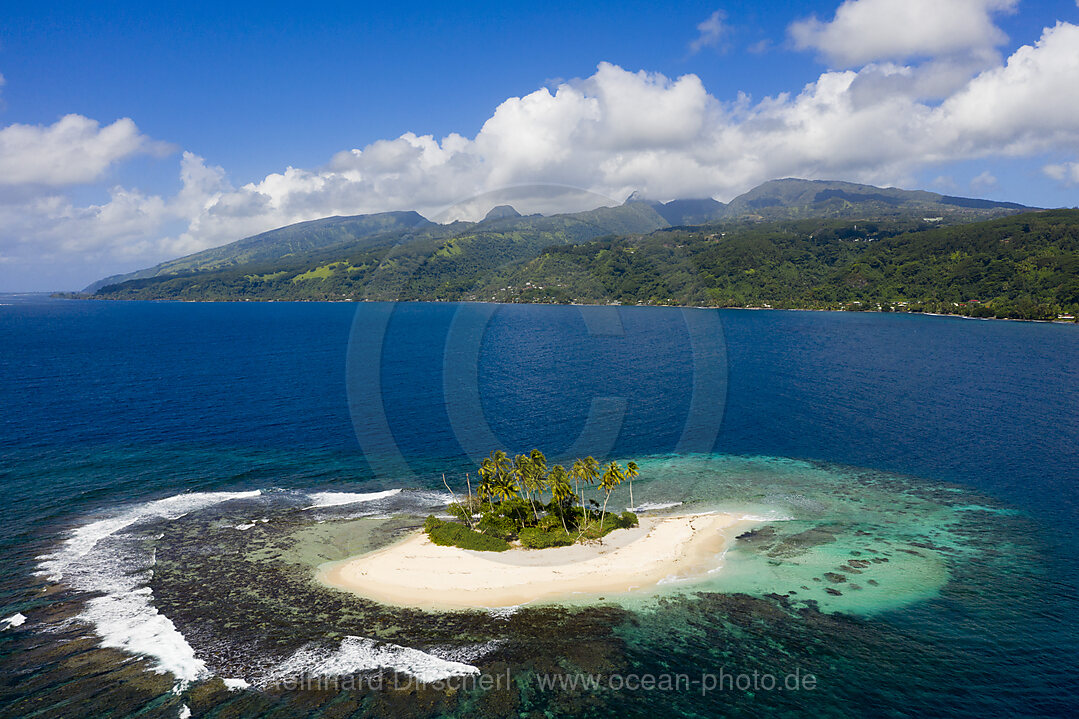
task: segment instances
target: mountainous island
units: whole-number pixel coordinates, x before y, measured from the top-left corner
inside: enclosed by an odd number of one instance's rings
[[[1042,210],[1017,204],[839,182],[784,179],[767,182],[725,204],[709,198],[659,202],[633,195],[620,206],[550,216],[522,215],[507,204],[493,208],[481,222],[434,223],[413,211],[325,218],[287,226],[129,274],[103,278],[77,296],[105,299],[177,300],[472,301],[626,304],[929,312],[1018,319],[1071,320],[1079,313],[1079,210]]]

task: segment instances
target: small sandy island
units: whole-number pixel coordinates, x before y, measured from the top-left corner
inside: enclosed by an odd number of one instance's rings
[[[503,552],[481,552],[432,544],[422,531],[381,550],[320,566],[318,578],[325,585],[388,604],[433,609],[486,608],[506,607],[542,600],[564,599],[581,595],[609,595],[653,588],[663,580],[700,576],[720,566],[723,553],[737,535],[760,522],[732,514],[714,513],[640,518],[640,527],[612,532],[599,542],[538,550],[516,549]]]

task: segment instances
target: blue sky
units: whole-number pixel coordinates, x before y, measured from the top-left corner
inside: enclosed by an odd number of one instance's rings
[[[709,195],[725,200],[773,176],[826,177],[1005,199],[1043,206],[1079,205],[1079,8],[1077,1],[983,0],[836,0],[812,3],[550,3],[515,6],[502,3],[381,5],[246,3],[5,3],[0,38],[0,194],[0,291],[75,289],[103,275],[134,269],[293,221],[334,214],[413,208],[431,216],[469,195],[530,183],[560,183],[621,200],[635,188],[659,199]]]
[[[744,90],[763,95],[798,87],[815,78],[815,67],[785,53],[688,53],[687,46],[697,35],[696,26],[716,9],[713,3],[686,3],[673,8],[654,3],[523,3],[517,6],[496,2],[464,5],[418,3],[395,9],[381,3],[261,4],[181,3],[172,8],[124,3],[66,3],[44,12],[32,2],[12,9],[0,40],[0,71],[6,77],[4,122],[49,123],[72,111],[103,121],[130,116],[146,134],[173,142],[229,169],[241,179],[256,179],[291,165],[307,167],[323,163],[335,152],[410,131],[441,137],[453,131],[472,136],[505,98],[527,94],[553,80],[591,75],[600,61],[677,76],[690,72],[698,74],[712,93],[724,97]],[[786,23],[805,14],[805,3],[777,3],[764,16],[754,2],[725,6],[739,17],[738,43],[783,42]]]

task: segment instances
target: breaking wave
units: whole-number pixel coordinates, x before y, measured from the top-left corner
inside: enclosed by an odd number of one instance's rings
[[[27,620],[26,616],[20,613],[17,613],[0,621],[4,625],[0,631],[21,626]]]
[[[441,658],[419,650],[356,636],[346,636],[335,651],[316,646],[303,647],[277,666],[270,676],[261,683],[268,685],[282,680],[307,676],[340,676],[354,674],[359,672],[391,669],[414,677],[421,682],[429,683],[453,677],[480,674],[477,667],[461,662]]]
[[[75,529],[55,553],[39,558],[39,572],[53,582],[63,580],[70,588],[102,595],[88,601],[78,618],[92,626],[101,639],[101,646],[155,659],[155,671],[171,673],[183,684],[209,675],[205,662],[197,658],[193,649],[171,621],[153,606],[151,588],[147,585],[152,575],[153,557],[142,556],[130,546],[143,538],[123,533],[127,529],[150,520],[173,520],[195,511],[228,501],[258,497],[262,493],[256,490],[248,492],[210,492],[182,494],[137,505],[113,517],[98,520]]]
[[[169,618],[155,608],[151,581],[156,558],[145,542],[162,536],[151,523],[172,520],[230,501],[263,498],[271,501],[275,495],[256,490],[244,492],[206,492],[182,494],[136,505],[73,529],[55,551],[38,558],[38,574],[72,589],[97,595],[87,600],[76,620],[92,626],[102,646],[153,660],[153,672],[174,674],[178,691],[191,682],[209,678],[213,674]],[[269,680],[251,680],[258,687],[298,673],[327,676],[390,668],[425,682],[478,673],[478,668],[454,659],[465,656],[450,652],[443,658],[427,652],[365,638],[347,636],[335,651],[311,646],[300,649],[276,668]],[[398,504],[426,508],[448,502],[450,495],[435,491],[407,491],[395,489],[377,492],[302,492],[303,501],[314,503],[296,509],[321,509],[374,502],[400,496]],[[230,691],[248,688],[248,679],[232,677],[224,680]],[[0,621],[2,629],[19,626],[26,618],[19,614]],[[266,518],[227,525],[245,532]],[[287,492],[281,498],[291,504]]]
[[[314,509],[347,505],[374,501],[394,496],[400,493],[402,489],[392,489],[387,491],[364,493],[330,492],[311,493],[306,496],[315,503],[304,509]]]
[[[684,504],[680,501],[663,503],[659,502],[645,502],[635,507],[628,508],[630,511],[635,512],[656,511],[675,507]]]

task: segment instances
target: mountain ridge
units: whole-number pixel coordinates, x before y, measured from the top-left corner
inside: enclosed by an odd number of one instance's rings
[[[622,205],[580,212],[549,215],[522,215],[510,205],[495,205],[480,222],[456,222],[445,226],[432,222],[413,210],[321,218],[281,227],[130,273],[110,276],[89,285],[83,292],[91,294],[126,282],[265,264],[322,255],[335,248],[343,253],[416,243],[432,243],[434,253],[442,252],[445,258],[461,255],[466,245],[472,255],[483,254],[483,238],[487,238],[491,255],[502,261],[514,261],[536,253],[546,244],[574,244],[605,235],[634,235],[670,227],[695,226],[727,221],[773,221],[812,218],[917,218],[947,222],[965,222],[1033,209],[1014,203],[947,196],[920,190],[905,190],[837,181],[786,178],[765,182],[725,204],[711,198],[676,199],[666,202],[651,201],[634,192]],[[449,249],[434,246],[446,242]],[[485,263],[476,259],[477,268]]]
[[[105,286],[125,281],[193,270],[215,269],[268,259],[278,259],[299,252],[321,249],[338,243],[367,240],[375,244],[379,235],[400,230],[439,227],[416,212],[409,210],[349,216],[332,216],[296,223],[246,237],[236,241],[163,262],[150,268],[103,278],[88,286],[84,292],[93,293]]]

